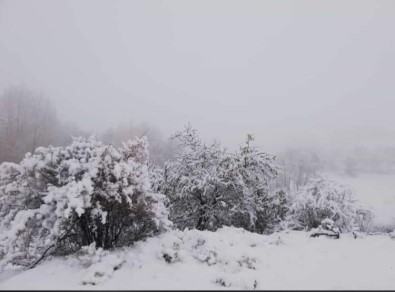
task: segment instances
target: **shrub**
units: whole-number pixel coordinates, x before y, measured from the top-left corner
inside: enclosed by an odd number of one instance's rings
[[[161,188],[170,200],[170,217],[177,228],[186,229],[210,230],[214,231],[223,226],[234,226],[261,233],[274,225],[278,220],[276,203],[283,202],[276,197],[280,194],[271,195],[269,191],[269,184],[277,175],[277,170],[273,156],[260,151],[252,145],[253,137],[248,135],[245,143],[234,153],[228,153],[218,142],[204,143],[198,135],[197,131],[188,126],[183,130],[172,137],[178,144],[177,152],[174,158],[166,163],[163,175],[163,179]]]
[[[351,231],[357,218],[357,212],[359,208],[357,201],[353,198],[351,190],[333,181],[319,177],[310,180],[305,187],[300,190],[293,199],[290,210],[291,219],[295,224],[294,228],[305,228],[309,230],[318,227],[324,219],[328,218],[334,221],[335,226],[339,228],[342,231]]]
[[[0,181],[0,195],[1,225],[5,230],[0,237],[0,248],[4,255],[2,261],[15,263],[21,265],[33,265],[48,254],[68,254],[93,243],[99,248],[107,249],[127,245],[165,229],[169,223],[164,205],[165,196],[150,193],[147,165],[148,153],[147,148],[148,144],[145,138],[137,139],[124,144],[122,148],[117,149],[110,145],[105,145],[93,139],[75,139],[72,144],[66,147],[57,147],[39,148],[32,154],[28,153],[20,165],[8,164],[1,166]]]

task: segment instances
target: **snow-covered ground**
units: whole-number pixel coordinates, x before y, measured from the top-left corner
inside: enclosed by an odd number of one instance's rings
[[[338,182],[350,186],[355,196],[363,205],[371,207],[376,216],[375,222],[380,225],[386,225],[390,224],[395,225],[395,174],[371,174],[361,173],[355,176],[350,176],[333,173],[324,173],[325,176]]]
[[[222,228],[216,232],[200,231],[173,231],[137,244],[132,248],[110,253],[92,249],[79,259],[75,256],[64,258],[52,258],[33,269],[23,272],[7,271],[0,276],[0,289],[255,289],[395,289],[395,240],[385,235],[377,235],[354,239],[351,235],[342,235],[340,239],[320,238],[310,238],[308,233],[295,231],[279,233],[267,236],[250,233],[241,229],[231,228]]]

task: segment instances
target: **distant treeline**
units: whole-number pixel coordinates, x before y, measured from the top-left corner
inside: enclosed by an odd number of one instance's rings
[[[72,123],[62,121],[58,116],[57,108],[50,98],[39,92],[36,92],[20,85],[7,88],[0,97],[0,163],[5,162],[20,162],[24,157],[26,153],[35,151],[37,147],[41,146],[45,147],[50,145],[57,146],[64,146],[70,144],[73,136],[84,137],[88,137],[94,134],[101,140],[106,143],[118,146],[129,139],[138,136],[147,136],[150,142],[150,147],[151,159],[156,163],[162,165],[171,155],[171,148],[170,143],[165,140],[159,130],[152,126],[147,124],[136,125],[132,124],[126,124],[108,128],[100,133],[92,133],[87,131]]]
[[[23,86],[13,86],[6,89],[0,97],[0,162],[20,162],[27,152],[33,152],[38,146],[66,146],[72,141],[72,136],[79,136],[88,137],[93,134],[74,124],[59,119],[56,106],[51,100],[43,94],[29,89]],[[370,148],[362,145],[354,148],[325,150],[319,149],[296,148],[291,145],[288,150],[277,153],[278,161],[284,168],[283,183],[290,187],[291,179],[296,186],[304,185],[308,178],[321,171],[330,171],[339,172],[352,176],[362,172],[379,173],[395,173],[395,146]],[[126,123],[115,126],[110,126],[99,133],[95,133],[97,138],[106,143],[120,146],[124,142],[134,137],[147,136],[150,146],[151,161],[162,166],[174,153],[174,148],[168,138],[164,137],[160,130],[147,123],[138,124]]]

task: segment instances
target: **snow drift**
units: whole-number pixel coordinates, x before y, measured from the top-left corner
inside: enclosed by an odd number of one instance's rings
[[[392,289],[395,285],[395,278],[393,274],[395,259],[395,241],[387,235],[375,235],[354,239],[351,234],[343,234],[340,239],[321,238],[310,238],[308,233],[296,231],[276,233],[269,235],[262,235],[231,227],[225,227],[214,232],[193,230],[181,231],[175,230],[138,242],[132,247],[124,248],[113,252],[96,249],[93,245],[86,247],[77,254],[64,257],[52,257],[34,269],[22,272],[9,266],[0,277],[0,289],[189,289],[367,289]]]

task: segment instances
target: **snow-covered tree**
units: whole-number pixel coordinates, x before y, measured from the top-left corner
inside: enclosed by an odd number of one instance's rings
[[[174,158],[165,164],[163,190],[170,200],[170,218],[177,227],[181,229],[188,228],[196,228],[200,230],[216,230],[221,224],[221,213],[224,206],[223,197],[220,186],[221,182],[219,178],[219,169],[222,158],[223,159],[224,151],[218,143],[204,144],[199,137],[197,131],[188,125],[184,130],[175,134],[172,139],[178,143],[178,150]]]
[[[40,147],[32,154],[28,153],[20,165],[2,164],[0,168],[0,210],[2,216],[0,220],[3,231],[0,237],[0,246],[3,262],[15,262],[22,265],[30,265],[49,253],[63,254],[73,252],[84,246],[94,243],[99,247],[106,249],[126,245],[165,229],[169,224],[164,204],[165,196],[151,193],[148,172],[148,144],[146,138],[136,139],[124,144],[122,148],[117,149],[110,145],[105,145],[93,139],[85,139],[79,138],[67,147]]]
[[[305,228],[310,229],[318,227],[324,219],[328,218],[334,221],[335,226],[339,228],[343,231],[351,231],[357,217],[357,212],[359,208],[357,201],[353,198],[352,191],[344,186],[339,184],[334,181],[319,177],[310,180],[304,188],[303,188],[294,196],[290,211],[291,219],[295,225],[294,228]]]
[[[277,221],[277,217],[274,206],[275,200],[275,196],[269,191],[270,183],[277,177],[278,172],[274,157],[266,153],[262,152],[252,144],[254,140],[253,136],[248,134],[245,142],[236,153],[230,156],[234,163],[233,169],[224,176],[225,181],[232,186],[232,190],[228,190],[229,194],[233,193],[232,197],[236,198],[237,202],[234,206],[234,217],[232,221],[233,225],[244,228],[248,230],[261,233]]]
[[[170,198],[170,218],[179,229],[190,228],[214,230],[224,225],[232,225],[261,233],[268,226],[273,210],[270,205],[273,201],[269,193],[269,182],[278,174],[274,162],[274,157],[260,151],[251,145],[253,139],[250,134],[247,138],[246,143],[235,153],[229,153],[216,142],[206,144],[200,139],[196,130],[189,125],[183,131],[176,133],[173,138],[178,142],[179,147],[176,156],[165,165],[163,180],[164,193]]]

